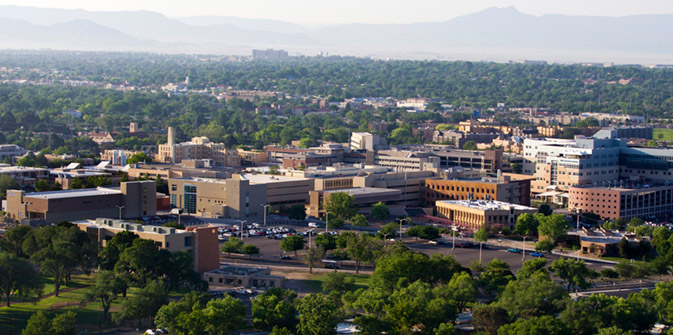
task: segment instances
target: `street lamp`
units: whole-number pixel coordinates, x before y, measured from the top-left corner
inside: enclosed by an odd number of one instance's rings
[[[240,237],[242,243],[243,240],[243,235],[244,223],[247,223],[247,220],[241,220],[240,223]]]
[[[526,241],[526,236],[524,233],[523,237],[522,254],[522,261],[526,260],[525,259],[526,249],[525,239]]]
[[[117,205],[114,207],[117,207],[119,211],[119,220],[122,220],[122,209],[126,207],[125,206],[121,206]]]
[[[329,232],[328,231],[328,222],[329,212],[325,212],[325,219],[326,217],[325,224],[325,233]]]
[[[399,221],[400,225],[399,236],[400,236],[400,240],[402,239],[403,235],[402,229],[402,225],[405,219],[406,218],[398,218],[397,221]]]
[[[580,253],[582,249],[582,247],[581,242],[582,244],[581,236],[579,235],[580,219],[581,213],[581,209],[579,208],[575,208],[575,209],[577,216],[577,233],[579,237],[579,246],[576,257],[579,262],[580,257]]]
[[[264,222],[263,223],[266,228],[267,221],[266,220],[267,213],[267,210],[269,206],[268,204],[260,204],[260,206],[264,207],[264,220],[263,218]]]

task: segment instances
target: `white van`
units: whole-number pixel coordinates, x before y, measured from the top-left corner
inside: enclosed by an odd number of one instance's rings
[[[313,228],[319,228],[319,224],[315,222],[309,222],[308,225],[308,227]]]

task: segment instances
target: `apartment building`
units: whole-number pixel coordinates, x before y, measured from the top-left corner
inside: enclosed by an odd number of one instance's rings
[[[526,213],[534,214],[539,211],[535,208],[498,201],[476,200],[443,200],[436,203],[437,216],[454,222],[455,224],[477,230],[484,226],[499,225],[513,229],[519,215]]]
[[[132,232],[141,238],[153,241],[158,247],[172,252],[187,251],[191,254],[195,271],[202,273],[219,268],[219,243],[216,227],[190,227],[184,230],[155,226],[143,225],[121,220],[98,218],[94,220],[83,220],[74,222],[81,230],[87,233],[92,240],[97,242],[102,249],[117,233],[124,231]]]
[[[28,193],[24,191],[14,190],[7,190],[7,211],[11,219],[20,221],[26,219],[35,223],[56,223],[64,220],[69,221],[104,217],[111,218],[137,218],[156,215],[156,183],[152,181],[135,181],[131,182],[123,182],[119,187],[99,187],[95,189],[84,189]]]

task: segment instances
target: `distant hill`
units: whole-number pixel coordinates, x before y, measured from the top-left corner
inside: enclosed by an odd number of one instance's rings
[[[625,16],[616,18],[606,17],[554,15],[535,16],[522,13],[513,8],[493,8],[441,22],[402,24],[354,24],[334,25],[319,29],[311,29],[297,24],[279,21],[217,16],[170,18],[156,12],[142,11],[98,12],[13,6],[0,6],[0,39],[5,47],[23,46],[48,42],[62,49],[78,47],[130,50],[142,49],[151,51],[200,53],[215,52],[249,53],[252,48],[283,48],[295,53],[314,54],[319,50],[333,53],[381,57],[465,59],[541,59],[556,61],[565,59],[603,61],[673,62],[673,14]]]

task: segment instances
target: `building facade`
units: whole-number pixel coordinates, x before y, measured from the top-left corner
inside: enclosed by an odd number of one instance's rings
[[[535,208],[496,201],[476,200],[477,201],[463,200],[444,200],[436,202],[437,216],[452,221],[458,225],[477,230],[484,226],[501,225],[513,230],[518,216],[525,213],[534,214],[539,211]]]
[[[621,219],[629,220],[634,217],[645,218],[664,217],[673,213],[673,185],[639,185],[625,186],[623,182],[614,182],[609,186],[599,186],[571,187],[569,191],[569,209],[573,211],[590,212],[608,220]]]
[[[424,202],[427,206],[431,206],[439,200],[493,200],[527,206],[530,206],[530,180],[513,180],[508,177],[495,178],[485,177],[477,179],[459,179],[455,180],[435,179],[426,179],[424,189]]]

